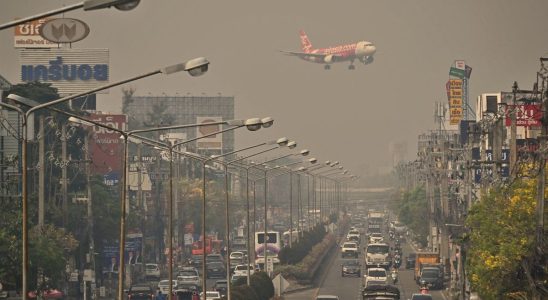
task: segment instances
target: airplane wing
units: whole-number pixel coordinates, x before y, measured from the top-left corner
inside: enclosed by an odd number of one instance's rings
[[[281,50],[280,52],[281,52],[287,55],[297,56],[301,58],[311,58],[311,57],[324,59],[326,56],[331,55],[332,59],[337,60],[335,59],[342,58],[342,56],[331,54],[311,53],[299,52],[285,51]]]

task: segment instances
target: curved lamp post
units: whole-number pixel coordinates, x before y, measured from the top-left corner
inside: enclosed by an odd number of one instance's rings
[[[54,15],[60,14],[66,12],[75,10],[80,8],[84,8],[84,10],[94,10],[106,8],[113,6],[120,10],[126,11],[135,8],[139,4],[140,0],[87,0],[82,2],[70,5],[28,17],[3,24],[0,25],[0,30],[2,30],[16,26],[24,23]]]
[[[22,152],[22,245],[22,265],[22,294],[23,300],[26,300],[28,296],[28,284],[27,280],[28,274],[28,195],[27,172],[27,155],[28,119],[31,114],[40,109],[49,107],[53,105],[65,102],[117,86],[140,79],[158,74],[164,74],[168,75],[180,71],[187,71],[193,76],[198,76],[207,71],[209,63],[205,58],[196,58],[183,63],[170,66],[140,75],[132,77],[128,79],[109,84],[77,94],[65,97],[52,101],[34,106],[28,104],[29,99],[13,94],[8,95],[7,98],[31,107],[27,110],[23,116],[22,129],[23,133]],[[117,293],[120,300],[123,294],[123,289]],[[122,215],[125,215],[125,206],[122,209]]]

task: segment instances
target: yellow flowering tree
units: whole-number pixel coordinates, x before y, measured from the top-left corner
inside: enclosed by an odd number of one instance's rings
[[[472,207],[465,223],[470,230],[468,237],[467,270],[472,287],[476,291],[481,295],[482,299],[499,299],[517,293],[527,293],[527,283],[521,265],[523,259],[531,256],[534,252],[533,247],[535,227],[536,186],[537,182],[535,177],[520,176],[509,186],[494,188]],[[532,168],[527,168],[522,175],[533,174]]]

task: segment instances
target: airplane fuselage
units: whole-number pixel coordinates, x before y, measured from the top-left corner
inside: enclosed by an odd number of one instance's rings
[[[312,54],[321,54],[325,55],[325,58],[312,56],[305,57],[301,57],[301,59],[313,62],[325,64],[334,62],[336,60],[337,62],[344,61],[352,61],[356,59],[361,60],[368,57],[373,55],[376,51],[375,46],[371,43],[366,41],[362,41],[357,43],[341,45],[332,47],[325,48],[313,49],[309,52]],[[330,56],[331,56],[337,59],[331,59]]]

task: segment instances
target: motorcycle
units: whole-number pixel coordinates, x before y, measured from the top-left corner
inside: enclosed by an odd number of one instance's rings
[[[420,280],[420,285],[419,290],[420,294],[429,294],[429,287],[425,280]]]
[[[398,280],[398,274],[396,270],[392,270],[391,275],[391,277],[393,284],[397,284]]]
[[[394,263],[393,261],[394,267],[395,269],[399,269],[401,265],[401,257],[398,255],[397,254],[394,258]]]

